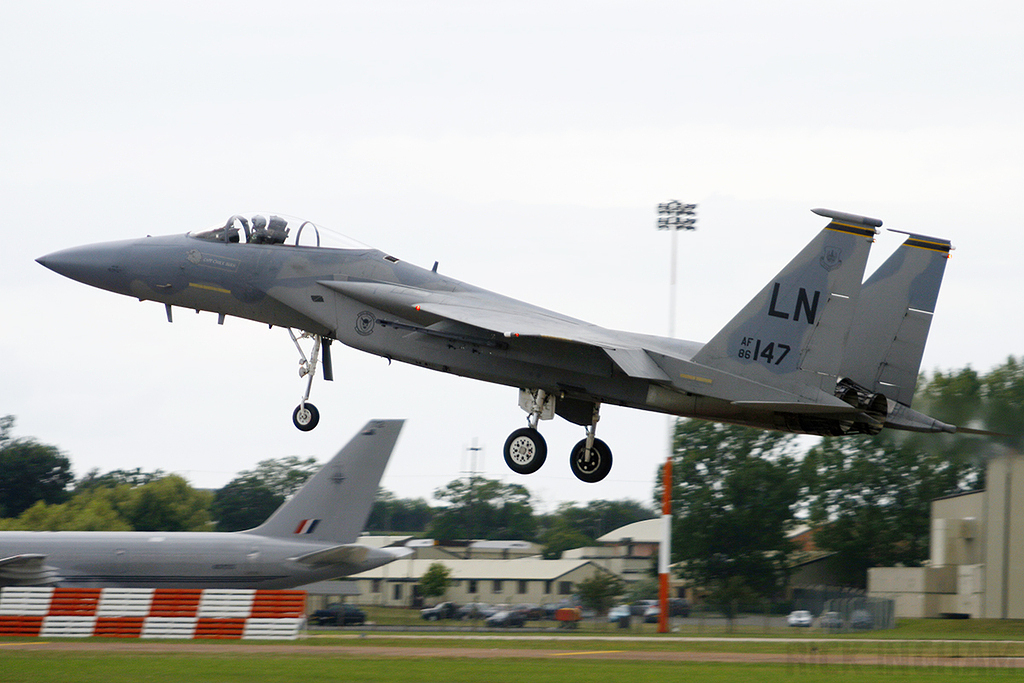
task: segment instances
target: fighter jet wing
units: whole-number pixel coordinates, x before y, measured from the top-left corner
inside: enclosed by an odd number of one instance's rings
[[[447,303],[421,303],[420,310],[458,322],[495,332],[507,338],[526,337],[535,337],[601,348],[622,371],[632,377],[669,382],[670,378],[654,361],[643,348],[625,343],[610,330],[574,319],[546,315],[532,311],[525,313],[517,311],[499,310]]]
[[[631,377],[670,382],[670,378],[641,346],[629,343],[624,334],[489,292],[437,292],[388,283],[341,281],[319,281],[321,285],[362,302],[401,316],[410,309],[493,333],[509,339],[530,337],[546,339],[601,348],[622,371]]]

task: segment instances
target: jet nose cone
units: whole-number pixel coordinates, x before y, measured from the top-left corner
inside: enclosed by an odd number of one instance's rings
[[[117,292],[124,291],[125,279],[123,272],[127,255],[126,245],[119,243],[108,243],[71,248],[45,255],[36,259],[38,263],[55,272],[71,279],[93,286]]]

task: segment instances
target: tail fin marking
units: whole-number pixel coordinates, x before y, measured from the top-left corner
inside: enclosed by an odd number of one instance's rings
[[[881,220],[816,208],[815,213],[830,218],[831,222],[710,341],[693,358],[694,362],[802,395],[810,388],[831,394],[834,390],[850,324],[853,318],[869,250]]]
[[[343,544],[352,543],[358,538],[370,513],[382,475],[391,455],[404,420],[371,420],[326,464],[260,526],[244,533],[296,540]]]

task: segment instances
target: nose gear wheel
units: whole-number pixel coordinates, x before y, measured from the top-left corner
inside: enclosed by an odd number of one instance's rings
[[[318,409],[311,403],[306,402],[296,407],[292,417],[294,426],[302,431],[311,431],[316,427],[319,421],[319,414]]]
[[[298,336],[289,328],[288,333],[300,355],[299,372],[300,378],[307,378],[306,388],[300,403],[295,409],[292,417],[294,426],[301,431],[307,432],[313,430],[317,426],[320,416],[317,408],[308,401],[310,394],[318,363],[318,357],[322,353],[324,380],[333,381],[333,371],[329,349],[331,340],[320,335],[305,332]],[[299,339],[313,338],[313,347],[308,357],[301,347]]]

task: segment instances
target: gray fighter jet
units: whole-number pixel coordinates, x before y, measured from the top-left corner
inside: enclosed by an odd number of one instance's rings
[[[0,532],[0,586],[145,587],[168,588],[241,588],[284,589],[365,571],[402,557],[405,549],[377,549],[355,544],[370,512],[380,479],[402,428],[403,420],[371,420],[343,449],[260,526],[252,530],[232,533],[168,532]]]
[[[504,445],[507,466],[522,475],[537,471],[547,456],[537,422],[557,415],[586,428],[586,436],[571,450],[570,467],[579,479],[593,483],[604,478],[611,468],[611,450],[595,436],[601,403],[790,432],[830,435],[876,433],[885,427],[927,432],[952,432],[956,429],[911,409],[910,404],[950,245],[948,240],[912,234],[866,283],[862,283],[867,258],[881,220],[816,208],[830,222],[707,344],[611,330],[496,294],[414,265],[367,246],[320,247],[320,227],[274,215],[233,216],[224,225],[188,234],[106,243],[63,250],[38,259],[45,267],[86,284],[165,305],[169,322],[175,306],[236,316],[288,328],[308,376],[305,393],[292,418],[298,429],[311,430],[320,419],[308,396],[319,358],[327,381],[333,378],[329,344],[334,340],[383,357],[520,389],[519,406],[528,413],[527,426],[513,432]],[[308,359],[298,339],[312,339]]]

